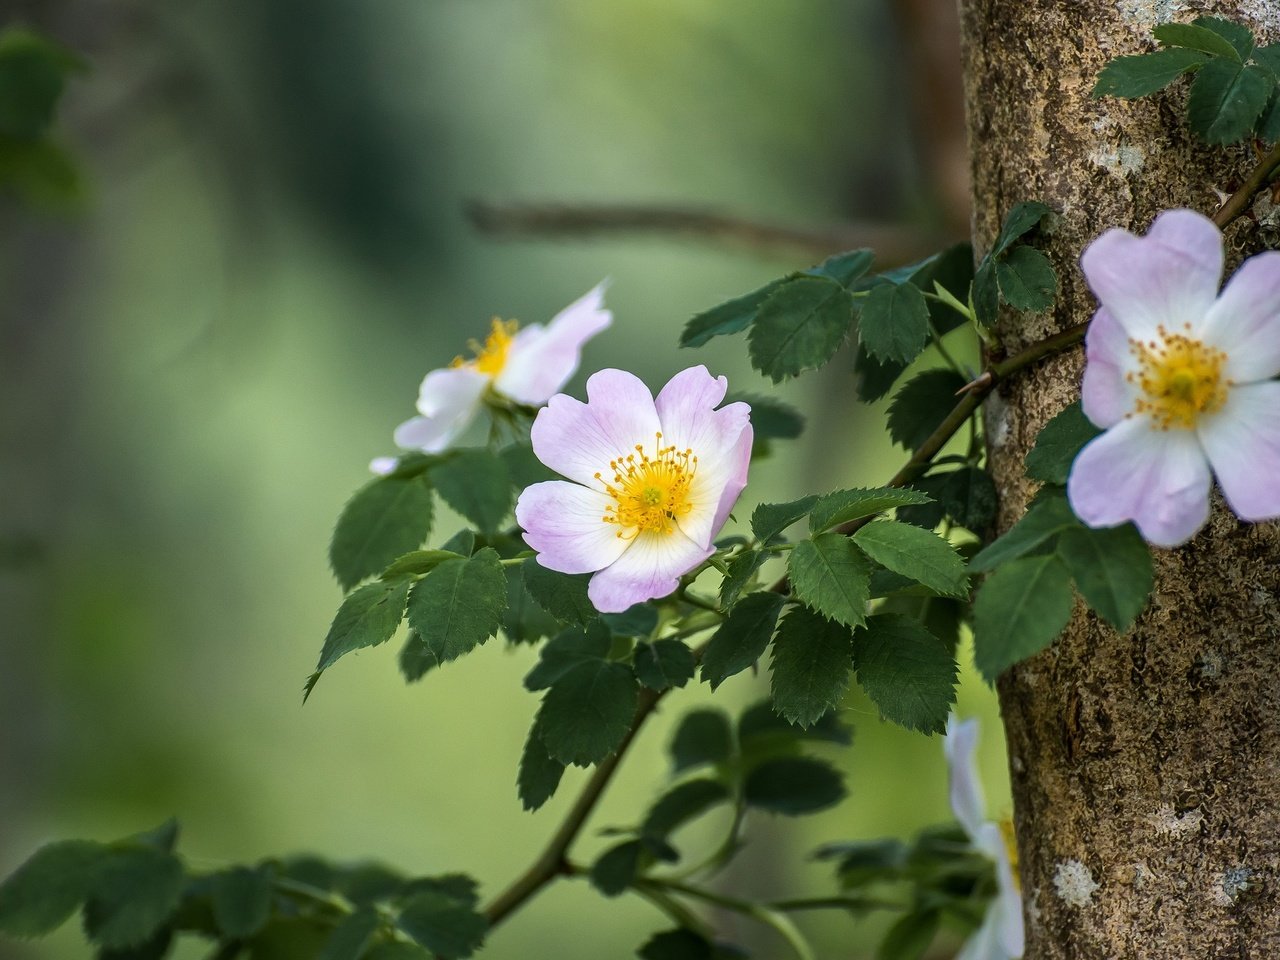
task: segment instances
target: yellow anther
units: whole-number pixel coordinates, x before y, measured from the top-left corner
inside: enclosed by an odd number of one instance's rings
[[[473,339],[469,341],[469,347],[475,355],[474,361],[467,361],[461,356],[456,357],[449,366],[458,367],[471,363],[476,370],[492,378],[500,374],[506,364],[508,349],[518,329],[517,321],[504,321],[494,317],[491,322],[491,331],[483,344]]]
[[[1144,342],[1130,340],[1130,348],[1140,364],[1138,372],[1125,378],[1140,387],[1142,394],[1138,399],[1135,413],[1149,415],[1160,430],[1194,428],[1200,415],[1216,412],[1225,402],[1231,381],[1222,374],[1228,354],[1183,334],[1171,334],[1162,326],[1157,329],[1161,339]]]
[[[614,504],[607,507],[603,520],[619,527],[618,536],[630,540],[642,532],[668,532],[674,529],[674,522],[691,509],[690,492],[698,463],[691,450],[679,451],[673,446],[662,447],[662,433],[656,433],[652,457],[645,452],[643,444],[636,444],[636,453],[611,461],[609,465],[613,473],[612,482],[605,482],[605,492],[614,499]]]

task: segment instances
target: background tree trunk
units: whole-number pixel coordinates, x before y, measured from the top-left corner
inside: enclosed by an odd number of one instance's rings
[[[1137,627],[1121,637],[1081,607],[1054,647],[1006,673],[998,683],[1008,737],[1030,958],[1267,958],[1280,956],[1280,561],[1280,526],[1239,524],[1217,501],[1209,526],[1183,550],[1158,552],[1156,591]],[[1280,39],[1280,5],[1262,0],[1194,4],[1173,0],[960,0],[974,192],[974,241],[979,253],[989,246],[1005,213],[1018,200],[1041,199],[1063,215],[1047,244],[1060,276],[1058,306],[1042,316],[1005,317],[998,333],[1008,352],[1090,316],[1096,305],[1078,269],[1079,252],[1101,231],[1115,224],[1143,232],[1162,209],[1186,205],[1210,213],[1250,166],[1252,149],[1211,150],[1193,142],[1181,121],[1185,82],[1158,98],[1130,101],[1088,99],[1099,69],[1112,56],[1150,50],[1153,23],[1211,13],[1250,23],[1264,43]],[[989,401],[986,417],[991,462],[1002,497],[1001,531],[1020,516],[1033,489],[1023,477],[1022,459],[1047,419],[1078,396],[1083,352],[1077,349],[1022,376]],[[1228,271],[1264,243],[1259,225],[1247,217],[1228,230]]]

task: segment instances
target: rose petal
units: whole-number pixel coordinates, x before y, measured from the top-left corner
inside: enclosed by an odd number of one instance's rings
[[[398,465],[399,461],[397,457],[391,456],[380,456],[372,459],[369,465],[370,471],[376,475],[385,476],[393,472]]]
[[[1232,387],[1225,407],[1214,416],[1202,419],[1197,431],[1205,452],[1231,509],[1241,519],[1252,521],[1266,520],[1280,516],[1280,383],[1268,381]]]
[[[1130,341],[1124,330],[1104,307],[1094,315],[1085,339],[1087,361],[1082,384],[1082,404],[1085,415],[1098,427],[1109,428],[1135,410],[1140,391],[1135,384],[1126,379],[1126,375],[1135,370],[1138,364],[1130,348]]]
[[[746,484],[753,443],[753,427],[748,423],[740,433],[736,446],[723,458],[728,476],[724,483],[719,504],[718,504],[712,526],[712,537],[721,530]]]
[[[497,391],[521,403],[536,405],[542,404],[563,387],[578,369],[583,344],[612,323],[612,313],[603,307],[603,297],[606,283],[602,282],[555,316],[547,327],[535,324],[520,330],[509,347],[506,362],[493,383]]]
[[[1068,479],[1067,496],[1076,515],[1089,526],[1106,527],[1132,520],[1147,541],[1158,546],[1174,547],[1190,539],[1208,518],[1210,474],[1207,461],[1194,432],[1187,430],[1158,430],[1145,417],[1133,417],[1122,421],[1086,445],[1074,462]]]
[[[465,430],[477,413],[488,378],[468,366],[434,370],[428,373],[421,384],[417,406],[421,416],[413,418],[400,425],[393,436],[397,445],[406,449],[417,449],[429,453],[440,452]]]
[[[949,778],[949,797],[951,808],[957,820],[971,840],[976,840],[986,819],[985,814],[985,803],[981,782],[976,765],[975,753],[979,730],[978,722],[975,718],[960,722],[952,714],[948,719],[943,744]]]
[[[997,938],[1006,955],[1011,958],[1021,958],[1025,949],[1025,935],[1021,894],[1013,873],[1007,850],[1002,843],[1000,856],[996,860],[998,896],[989,909],[997,931]]]
[[[1208,313],[1202,337],[1210,344],[1226,352],[1228,356],[1225,374],[1238,383],[1269,379],[1280,373],[1280,251],[1268,251],[1248,259],[1232,277]]]
[[[961,949],[955,956],[955,960],[1010,960],[1011,955],[1004,952],[999,941],[999,918],[993,905],[988,910],[980,927],[966,940]]]
[[[595,575],[590,581],[588,595],[596,609],[603,613],[622,612],[637,603],[668,595],[676,589],[680,577],[702,562],[715,551],[701,547],[676,529],[666,533],[644,532],[637,535],[615,563]]]
[[[538,553],[537,562],[548,569],[571,574],[595,572],[617,561],[629,545],[629,541],[621,539],[617,525],[604,522],[605,510],[614,502],[606,494],[576,484],[558,480],[536,483],[524,489],[517,502],[515,513],[517,522],[524,531],[524,541]]]
[[[1222,236],[1211,220],[1192,210],[1170,210],[1158,216],[1145,237],[1138,237],[1119,229],[1108,230],[1089,245],[1080,261],[1090,288],[1131,338],[1152,340],[1160,326],[1176,331],[1189,324],[1194,335],[1198,334],[1215,299],[1223,268]]]

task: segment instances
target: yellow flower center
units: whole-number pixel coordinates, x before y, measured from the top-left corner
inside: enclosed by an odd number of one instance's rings
[[[679,452],[674,445],[663,447],[662,434],[657,432],[652,456],[645,452],[643,445],[637,444],[634,452],[610,462],[609,467],[613,474],[612,482],[605,481],[602,472],[595,473],[595,478],[604,482],[606,493],[614,499],[602,518],[604,522],[619,525],[618,538],[632,539],[642,532],[670,532],[678,518],[688,513],[691,508],[690,491],[697,468],[698,459],[689,448]]]
[[[1171,334],[1162,326],[1157,329],[1161,339],[1145,342],[1130,340],[1130,350],[1139,360],[1140,370],[1126,374],[1127,381],[1138,384],[1143,394],[1137,401],[1136,413],[1150,415],[1159,429],[1167,430],[1171,428],[1192,429],[1201,414],[1214,413],[1225,403],[1232,380],[1223,376],[1223,367],[1227,359],[1226,353],[1183,334]]]
[[[518,329],[518,322],[514,320],[504,322],[496,317],[491,320],[491,332],[483,344],[473,339],[469,341],[468,346],[475,355],[474,361],[467,361],[461,356],[456,357],[449,366],[455,368],[471,363],[476,370],[492,378],[496,377],[503,369],[506,363],[509,347]]]
[[[1020,878],[1018,870],[1018,855],[1014,825],[1011,818],[1007,817],[1001,819],[998,823],[1010,863],[1014,883],[1020,890]]]

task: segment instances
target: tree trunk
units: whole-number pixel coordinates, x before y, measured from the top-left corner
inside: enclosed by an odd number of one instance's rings
[[[1054,958],[1271,958],[1280,956],[1280,635],[1280,526],[1239,524],[1218,500],[1206,530],[1179,551],[1157,551],[1157,582],[1151,604],[1134,629],[1121,637],[1079,605],[1066,633],[1048,650],[1006,672],[998,684],[1007,733],[1030,960]],[[1059,304],[1046,315],[1004,316],[998,336],[1007,352],[1090,317],[1096,305],[1077,266],[1081,249],[1108,226],[1144,232],[1159,210],[1184,206],[1211,213],[1251,166],[1252,149],[1211,150],[1193,142],[1182,121],[1185,81],[1160,96],[1132,102],[1088,97],[1101,66],[1112,56],[1148,51],[1153,23],[1208,13],[1248,22],[1263,42],[1280,40],[1280,6],[1266,0],[1195,4],[1173,0],[960,0],[968,123],[973,169],[975,248],[988,248],[1005,213],[1019,200],[1041,199],[1062,215],[1046,246],[1059,272]],[[1047,418],[1078,397],[1083,352],[1078,348],[1023,375],[987,403],[986,418],[990,460],[1002,498],[1001,531],[1020,516],[1033,489],[1023,476],[1022,460]],[[1227,231],[1228,271],[1263,244],[1255,221],[1246,217]]]

